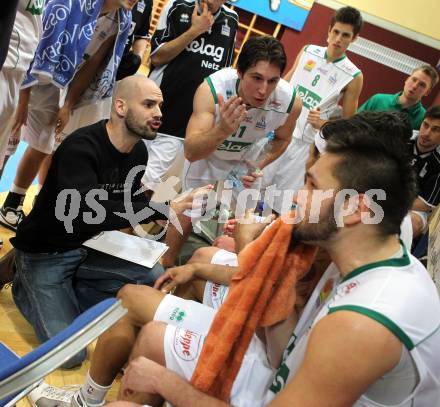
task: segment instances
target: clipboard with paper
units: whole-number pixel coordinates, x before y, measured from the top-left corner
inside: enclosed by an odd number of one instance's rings
[[[153,267],[168,249],[166,244],[156,241],[132,235],[118,231],[105,231],[83,243],[83,245],[92,249],[141,265],[149,268]]]

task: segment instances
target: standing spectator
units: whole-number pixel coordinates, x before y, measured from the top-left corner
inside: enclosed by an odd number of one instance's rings
[[[120,80],[127,76],[135,74],[140,67],[145,50],[146,50],[149,38],[149,32],[151,21],[153,3],[152,0],[139,0],[135,7],[132,10],[132,23],[127,42],[118,70],[116,80]]]
[[[2,69],[0,73],[0,93],[2,96],[0,99],[0,120],[1,124],[0,135],[0,170],[3,171],[3,162],[10,134],[14,124],[15,120],[14,114],[18,104],[20,86],[32,60],[40,37],[42,33],[42,27],[43,1],[37,2],[26,0],[19,0],[11,33],[7,55]]]
[[[238,18],[236,13],[225,6],[226,0],[203,0],[199,1],[189,0],[170,0],[161,15],[157,29],[152,38],[152,50],[151,57],[152,69],[150,76],[160,87],[164,95],[163,120],[161,131],[149,147],[149,156],[147,169],[143,181],[147,188],[152,190],[169,168],[178,154],[183,148],[183,141],[187,125],[192,113],[193,99],[196,90],[205,77],[223,68],[231,65],[234,52],[235,38],[238,25]]]

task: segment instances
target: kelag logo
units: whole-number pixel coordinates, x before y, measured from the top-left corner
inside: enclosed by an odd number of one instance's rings
[[[309,110],[316,109],[316,108],[319,104],[321,102],[322,98],[317,95],[306,88],[302,87],[303,86],[298,85],[298,91],[301,98],[304,106]]]

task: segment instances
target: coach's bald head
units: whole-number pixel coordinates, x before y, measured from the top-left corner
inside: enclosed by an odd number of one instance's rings
[[[158,128],[160,127],[162,114],[160,108],[163,101],[161,89],[152,80],[145,76],[141,75],[133,75],[125,78],[119,82],[114,92],[111,116],[111,122],[123,122],[129,132],[144,139],[155,139]]]

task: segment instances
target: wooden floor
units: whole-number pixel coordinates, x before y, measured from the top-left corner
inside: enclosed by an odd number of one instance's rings
[[[38,346],[38,342],[32,328],[17,309],[12,299],[11,288],[7,287],[0,291],[0,340],[4,343],[19,355],[24,355]],[[46,378],[46,382],[52,385],[60,387],[76,384],[82,384],[89,367],[90,361],[90,356],[95,344],[91,344],[88,349],[89,356],[80,368],[69,370],[57,370],[51,374]],[[5,243],[0,251],[0,257],[6,254],[11,248],[9,240],[15,233],[0,227],[0,235]],[[107,401],[112,401],[116,399],[119,386],[119,378],[107,396]],[[30,208],[35,190],[34,188],[25,201],[25,211]],[[30,405],[26,399],[18,403],[18,407],[29,407]],[[6,192],[0,195],[0,203],[3,202]]]

